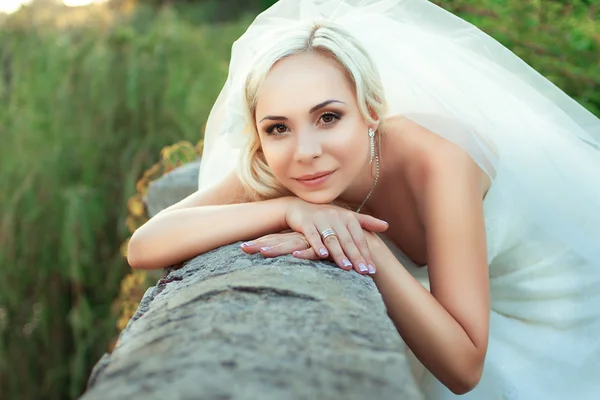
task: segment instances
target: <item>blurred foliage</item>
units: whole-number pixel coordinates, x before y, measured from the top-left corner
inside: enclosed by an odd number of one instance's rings
[[[159,161],[143,173],[141,177],[136,184],[136,193],[130,197],[127,203],[128,214],[125,221],[126,226],[131,234],[149,220],[149,216],[144,201],[150,183],[179,167],[195,160],[202,154],[204,140],[200,140],[195,146],[188,141],[182,141],[166,147],[161,150]],[[152,285],[152,274],[142,270],[133,270],[122,280],[118,297],[113,306],[114,313],[119,316],[116,327],[120,330],[124,329],[131,318],[134,314],[145,291]],[[127,258],[127,249],[130,237],[121,244],[121,254]]]
[[[131,231],[147,218],[141,200],[148,183],[176,165],[171,144],[186,140],[185,149],[201,140],[203,124],[226,76],[231,43],[241,34],[253,17],[242,12],[265,8],[261,1],[175,1],[113,0],[105,6],[71,9],[41,1],[0,22],[0,186],[0,307],[0,391],[2,399],[76,399],[84,388],[89,372],[102,353],[110,349],[119,330],[130,316],[149,281],[143,273],[130,271],[120,251]],[[600,0],[443,0],[435,1],[491,34],[593,112],[600,116],[600,10]]]
[[[154,15],[144,10],[115,18],[119,22],[112,25],[87,24],[60,29],[50,25],[27,26],[22,15],[4,25],[0,35],[0,138],[0,183],[0,262],[0,386],[2,399],[75,399],[84,389],[91,367],[110,346],[118,332],[112,306],[119,293],[121,280],[130,270],[120,251],[120,246],[129,234],[126,228],[128,198],[135,193],[138,177],[155,163],[160,149],[184,139],[196,144],[201,138],[201,129],[226,76],[230,44],[240,35],[248,21],[215,25],[192,25],[181,20],[176,13],[166,9]]]
[[[600,0],[438,0],[434,0],[437,4],[467,20],[502,43],[548,79],[596,115],[600,117]]]
[[[120,1],[135,1],[137,4],[148,5],[156,9],[168,7],[175,10],[180,14],[181,18],[191,22],[202,22],[209,21],[213,22],[224,21],[231,21],[236,20],[241,16],[245,14],[256,14],[276,3],[276,0],[221,0],[217,1],[211,0],[117,0]]]

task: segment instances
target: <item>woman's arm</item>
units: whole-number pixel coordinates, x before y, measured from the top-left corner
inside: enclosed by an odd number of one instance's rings
[[[379,246],[371,247],[377,267],[377,271],[373,278],[386,306],[388,315],[405,342],[418,359],[434,376],[455,394],[463,394],[473,389],[479,381],[482,372],[486,349],[484,345],[477,347],[470,338],[466,331],[452,314],[404,268],[383,242]]]
[[[271,233],[282,231],[287,227],[285,219],[289,198],[285,197],[271,200],[248,203],[194,207],[173,210],[157,215],[137,230],[131,238],[128,249],[128,262],[134,269],[154,269],[176,264],[213,249],[242,240],[247,240]]]
[[[388,227],[387,223],[371,216],[359,214],[333,206],[309,203],[293,196],[258,202],[246,202],[240,182],[235,174],[231,174],[217,185],[196,193],[158,214],[140,228],[133,234],[128,247],[128,261],[133,268],[144,269],[156,269],[179,263],[199,254],[236,241],[253,239],[290,228],[304,235],[314,251],[324,259],[329,255],[318,231],[336,226],[339,236],[347,233],[344,250],[352,249],[350,245],[355,242],[354,253],[348,254],[351,259],[370,263],[367,244],[362,233],[362,228],[377,232],[383,232]],[[343,252],[340,246],[328,238],[328,244],[332,251],[332,256],[342,265]],[[363,242],[367,250],[362,258],[357,246],[361,250]],[[354,237],[347,232],[349,226],[354,226]],[[346,232],[338,225],[345,221]]]
[[[134,232],[128,246],[128,262],[135,269],[156,269],[179,263],[195,256],[229,243],[255,238],[259,236],[283,230],[287,227],[285,219],[289,197],[252,203],[245,202],[244,191],[235,173],[232,172],[218,184],[197,192],[159,213]]]
[[[426,290],[399,262],[381,240],[371,240],[369,246],[379,269],[373,278],[382,296],[390,317],[404,340],[416,356],[431,373],[454,393],[463,394],[474,388],[481,378],[488,341],[490,300],[485,233],[481,195],[481,174],[474,162],[463,153],[451,151],[445,154],[429,155],[433,162],[415,171],[414,182],[420,207],[419,211],[426,229],[428,262],[431,293]]]

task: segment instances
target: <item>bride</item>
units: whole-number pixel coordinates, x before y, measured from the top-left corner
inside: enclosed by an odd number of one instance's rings
[[[593,399],[600,390],[600,121],[505,48],[477,28],[424,0],[281,0],[258,17],[233,47],[229,77],[208,119],[199,191],[157,215],[135,232],[129,244],[128,259],[132,268],[164,268],[226,244],[243,241],[242,250],[271,257],[288,254],[307,259],[330,259],[340,268],[373,278],[397,330],[425,372],[419,382],[427,399],[448,399],[462,394],[471,399]],[[418,279],[419,271],[425,271],[425,279]]]

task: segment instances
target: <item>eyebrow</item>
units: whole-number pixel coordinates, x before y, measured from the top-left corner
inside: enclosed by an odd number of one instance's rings
[[[338,103],[345,104],[345,103],[339,100],[335,100],[331,99],[333,100],[328,100],[318,104],[313,107],[309,110],[309,114],[311,114],[325,107],[330,104],[334,103]],[[284,121],[288,120],[288,118],[283,116],[274,116],[268,115],[259,121],[259,123],[265,120]]]

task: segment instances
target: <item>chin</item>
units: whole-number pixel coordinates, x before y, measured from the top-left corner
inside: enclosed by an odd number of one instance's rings
[[[306,185],[295,180],[291,179],[286,182],[287,187],[294,195],[303,200],[315,204],[329,204],[338,198],[342,193],[344,188],[340,187],[338,174],[336,171],[334,179],[329,178],[329,180],[320,184],[312,185]]]
[[[334,201],[339,195],[339,193],[329,190],[324,190],[320,191],[311,192],[303,191],[294,191],[295,195],[304,201],[316,204],[328,204]]]

